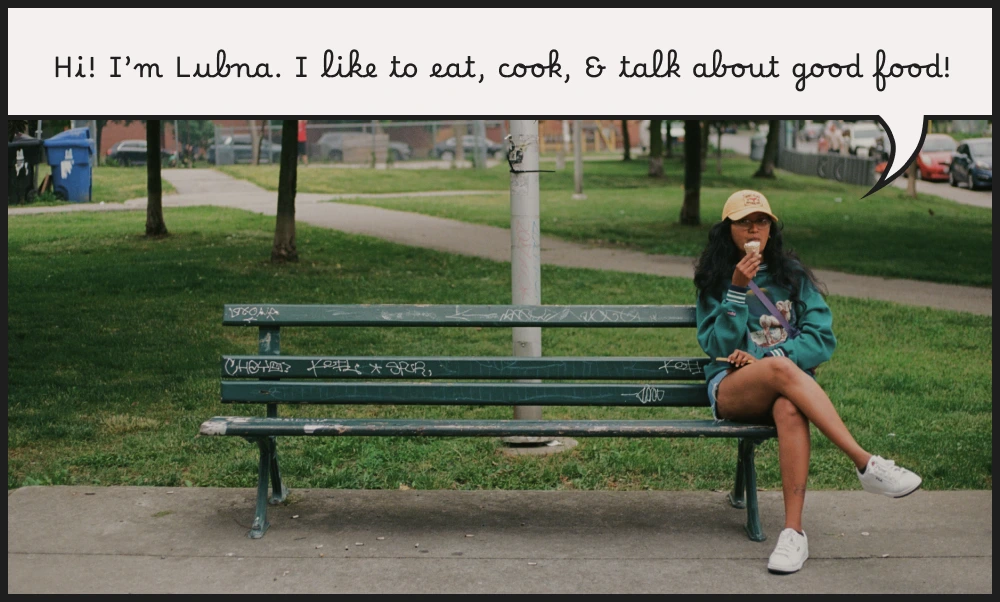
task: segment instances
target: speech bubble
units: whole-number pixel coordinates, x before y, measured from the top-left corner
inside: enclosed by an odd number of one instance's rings
[[[134,117],[272,116],[365,118],[450,117],[645,119],[651,116],[704,119],[754,115],[762,119],[860,115],[881,121],[892,140],[891,158],[873,193],[896,178],[917,155],[929,115],[992,116],[992,8],[962,9],[963,20],[979,29],[941,26],[946,9],[587,9],[239,9],[72,9],[10,8],[8,33],[8,114],[14,116],[60,115]],[[40,35],[33,23],[45,23]]]

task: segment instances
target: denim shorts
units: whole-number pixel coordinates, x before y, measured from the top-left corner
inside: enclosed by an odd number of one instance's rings
[[[719,385],[723,379],[729,374],[728,370],[722,370],[711,379],[707,384],[708,395],[713,417],[716,420],[720,420],[717,414],[717,398],[716,398]]]

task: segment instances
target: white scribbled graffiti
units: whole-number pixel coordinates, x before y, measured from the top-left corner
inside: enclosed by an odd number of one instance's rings
[[[285,362],[278,360],[243,360],[227,359],[224,367],[227,374],[231,376],[246,375],[268,374],[277,373],[282,374],[286,373],[291,369],[291,365]]]
[[[238,306],[227,308],[231,319],[243,318],[243,321],[250,323],[260,319],[267,319],[273,321],[275,316],[280,315],[279,311],[273,307],[259,306]]]
[[[393,376],[417,376],[428,377],[432,376],[432,371],[428,370],[423,361],[412,362],[400,361],[391,361],[386,363],[386,367]]]
[[[350,360],[346,359],[322,359],[318,360],[311,360],[311,365],[307,370],[311,372],[316,376],[318,371],[326,371],[342,373],[353,373],[359,375],[363,374],[360,370],[360,364],[356,364],[352,366]]]
[[[391,321],[409,320],[414,321],[423,319],[432,320],[436,318],[436,314],[429,312],[413,311],[397,312],[383,311],[379,314],[382,320]]]
[[[460,310],[460,306],[455,306],[455,310],[453,314],[446,316],[446,318],[466,321],[471,320],[486,320],[497,319],[498,315],[497,313],[482,314],[474,314],[472,309]]]
[[[678,371],[687,373],[693,375],[704,375],[703,367],[697,360],[673,360],[671,361],[665,361],[664,363],[659,369],[664,371],[668,374],[672,371]]]
[[[665,395],[664,391],[649,385],[647,385],[635,393],[627,394],[622,394],[622,396],[632,396],[637,398],[640,403],[644,404],[661,401]]]

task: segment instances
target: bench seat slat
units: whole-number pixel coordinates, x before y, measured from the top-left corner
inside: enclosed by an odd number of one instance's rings
[[[399,384],[391,383],[252,381],[222,381],[222,401],[226,403],[357,404],[440,405],[533,405],[578,406],[592,405],[609,406],[646,406],[707,407],[709,403],[705,384],[597,384],[577,383],[573,384],[493,383],[417,383]]]
[[[406,356],[298,356],[228,355],[222,357],[221,368],[223,378],[253,378],[270,377],[293,378],[378,379],[502,379],[649,380],[705,380],[704,368],[712,361],[703,357],[552,357],[530,358],[506,357],[466,357],[462,358]]]
[[[225,304],[222,324],[230,326],[378,326],[533,327],[695,327],[695,308],[688,305],[550,305],[543,306],[523,305],[302,305],[271,304]]]
[[[208,436],[233,436],[254,437],[277,436],[424,436],[497,437],[522,435],[539,436],[602,437],[733,437],[752,439],[767,439],[775,436],[775,427],[714,420],[613,420],[462,420],[454,421],[390,419],[314,419],[294,418],[226,417],[219,416],[206,421],[201,425],[200,434]]]

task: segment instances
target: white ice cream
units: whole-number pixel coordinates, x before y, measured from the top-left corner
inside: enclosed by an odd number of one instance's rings
[[[744,248],[747,254],[754,254],[759,253],[760,247],[760,241],[750,241],[744,244]]]

